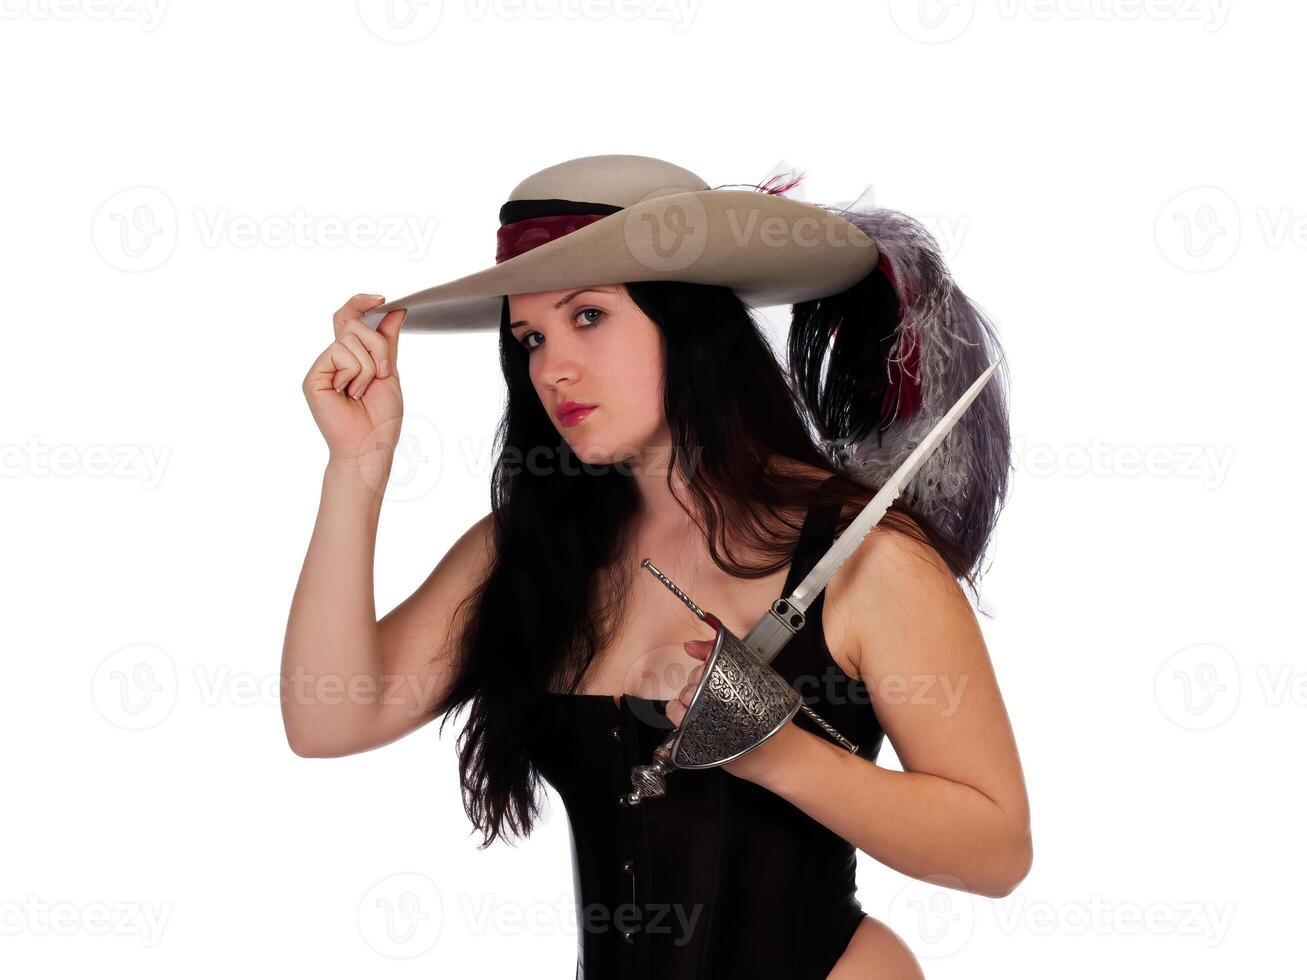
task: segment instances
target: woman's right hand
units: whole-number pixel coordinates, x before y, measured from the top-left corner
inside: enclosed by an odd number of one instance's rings
[[[399,329],[407,311],[397,310],[387,313],[374,330],[362,322],[361,314],[384,302],[384,297],[359,293],[347,301],[333,316],[335,339],[315,360],[301,385],[313,416],[328,446],[332,461],[354,463],[380,483],[385,481],[400,434],[403,412],[403,400],[396,366]]]

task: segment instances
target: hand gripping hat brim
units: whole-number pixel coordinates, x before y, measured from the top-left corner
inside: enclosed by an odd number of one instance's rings
[[[388,302],[364,314],[364,323],[374,327],[390,310],[407,309],[402,329],[411,332],[484,330],[499,329],[502,296],[603,284],[665,280],[721,285],[733,289],[744,303],[755,308],[793,304],[842,292],[871,272],[880,257],[873,239],[836,211],[764,191],[712,188],[692,172],[658,159],[632,155],[598,155],[569,160],[537,172],[519,183],[501,208],[496,265]]]

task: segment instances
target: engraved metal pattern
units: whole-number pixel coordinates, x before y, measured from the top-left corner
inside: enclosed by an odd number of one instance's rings
[[[719,631],[713,652],[705,667],[705,675],[684,717],[672,750],[672,762],[680,768],[707,768],[728,762],[746,753],[777,731],[796,714],[802,704],[799,695],[773,668],[759,660],[732,632],[723,627]]]
[[[806,705],[790,684],[770,666],[769,661],[803,622],[802,609],[786,608],[787,599],[778,600],[768,614],[774,621],[774,637],[759,623],[749,635],[762,641],[763,651],[759,652],[733,634],[717,617],[701,609],[646,558],[640,563],[700,618],[714,627],[717,637],[697,688],[680,726],[655,749],[652,763],[631,768],[632,790],[621,797],[621,803],[631,805],[666,794],[666,777],[677,768],[700,769],[723,765],[749,752],[777,732],[802,709],[830,737],[854,753],[858,748]]]

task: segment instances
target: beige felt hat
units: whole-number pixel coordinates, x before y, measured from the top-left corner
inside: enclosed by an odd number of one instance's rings
[[[779,196],[779,190],[760,185],[712,187],[687,169],[652,157],[614,154],[576,158],[540,170],[519,182],[500,209],[495,265],[382,304],[364,315],[363,321],[374,328],[390,310],[407,309],[402,330],[414,332],[499,329],[502,296],[600,284],[664,280],[728,286],[750,307],[789,305],[842,292],[871,272],[880,257],[873,239],[836,210]]]

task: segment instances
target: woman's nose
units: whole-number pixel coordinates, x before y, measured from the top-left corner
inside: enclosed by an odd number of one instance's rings
[[[542,349],[539,353],[543,355],[540,367],[541,377],[545,383],[555,385],[561,382],[577,382],[580,372],[580,365],[574,351],[565,348],[561,345],[555,345],[550,349]]]

